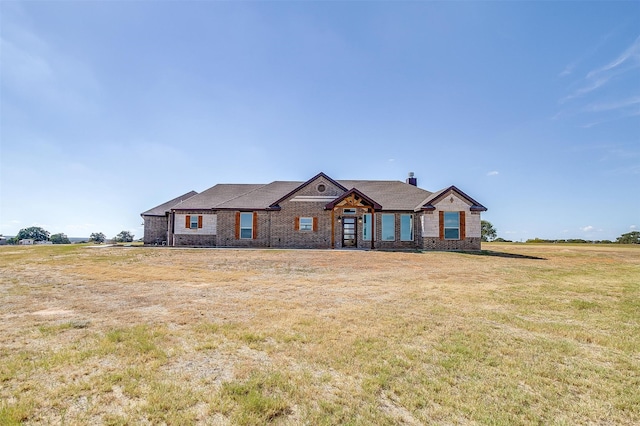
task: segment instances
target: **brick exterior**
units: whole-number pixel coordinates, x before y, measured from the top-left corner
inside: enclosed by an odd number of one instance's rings
[[[423,249],[428,250],[467,250],[472,251],[481,249],[481,238],[477,237],[468,237],[463,240],[441,240],[435,237],[423,238]]]
[[[145,245],[149,245],[162,244],[163,241],[167,241],[168,223],[168,218],[165,216],[144,216],[144,234],[143,241]]]
[[[372,242],[363,238],[363,224],[360,220],[365,213],[371,213],[373,209],[361,198],[348,199],[353,195],[348,195],[331,210],[324,210],[329,200],[333,200],[345,194],[344,190],[323,176],[319,176],[280,201],[276,208],[252,211],[227,209],[211,210],[174,210],[169,217],[144,216],[145,228],[144,243],[149,244],[168,239],[168,245],[202,247],[313,248],[318,249],[343,248],[343,225],[338,218],[356,217],[357,249],[372,249]],[[386,250],[479,250],[481,238],[480,213],[470,210],[470,203],[453,192],[439,199],[434,211],[373,211],[374,248]],[[465,236],[463,240],[440,240],[439,229],[439,211],[464,211]],[[252,238],[238,238],[238,212],[252,213],[255,219],[251,222],[255,227]],[[382,241],[382,214],[393,214],[395,221],[395,241]],[[413,241],[401,241],[401,217],[405,214],[412,214]],[[193,230],[186,223],[186,215],[202,215],[201,226]],[[315,230],[299,230],[299,218],[313,218]],[[343,213],[346,208],[355,209],[355,215]]]
[[[437,210],[424,212],[420,220],[422,227],[421,238],[422,236],[422,248],[426,250],[481,250],[481,227],[480,212],[470,211],[470,204],[456,194],[452,192],[443,197],[435,206]],[[465,238],[462,240],[448,240],[440,239],[440,230],[439,213],[442,211],[464,211],[465,229]]]
[[[342,194],[343,190],[321,177],[310,182],[289,198],[280,203],[280,211],[272,211],[270,225],[271,233],[270,246],[284,248],[331,248],[331,211],[323,210],[328,201],[295,201],[295,196],[336,197]],[[315,231],[302,230],[296,229],[296,218],[307,217],[316,218],[317,227]],[[324,191],[317,190],[320,185],[324,185]]]
[[[204,247],[213,247],[217,246],[216,239],[216,235],[200,235],[194,234],[192,235],[178,234],[174,236],[174,245],[177,246]]]

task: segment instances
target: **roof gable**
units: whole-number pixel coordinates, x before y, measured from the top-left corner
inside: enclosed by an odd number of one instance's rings
[[[332,209],[337,206],[350,207],[372,207],[376,210],[381,210],[382,206],[355,188],[351,189],[331,202],[326,205],[324,209]]]
[[[304,183],[300,184],[285,195],[281,197],[274,202],[268,207],[271,209],[278,209],[280,208],[279,204],[295,195],[298,192],[312,183],[317,180],[323,180],[333,185],[342,191],[347,191],[347,188],[324,173],[321,172],[316,175]]]
[[[454,193],[461,198],[470,204],[470,211],[487,211],[487,208],[482,205],[453,185],[449,187],[432,194],[431,196],[424,200],[421,207],[417,209],[432,211],[436,209],[435,205],[437,204],[452,193]]]

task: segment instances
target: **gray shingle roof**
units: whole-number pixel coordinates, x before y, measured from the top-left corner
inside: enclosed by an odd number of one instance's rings
[[[162,204],[151,209],[141,214],[141,216],[164,216],[170,209],[184,201],[189,199],[198,194],[196,191],[191,191]]]
[[[224,203],[260,188],[264,186],[264,184],[218,184],[206,190],[175,207],[177,209],[212,209]]]
[[[266,209],[276,201],[289,194],[305,183],[298,181],[275,181],[268,184],[218,184],[172,208],[179,210],[208,209]],[[337,180],[338,183],[348,189],[354,188],[367,196],[381,205],[383,210],[413,210],[421,206],[423,201],[429,197],[432,193],[421,188],[398,181],[352,180]]]
[[[294,190],[302,184],[302,182],[290,181],[275,181],[269,184],[263,185],[249,192],[245,193],[218,205],[217,208],[226,209],[266,209],[276,200]]]
[[[383,210],[413,210],[420,205],[423,200],[431,195],[431,192],[400,181],[383,181],[361,180],[339,180],[338,182],[347,188],[355,188],[367,196],[381,205]]]

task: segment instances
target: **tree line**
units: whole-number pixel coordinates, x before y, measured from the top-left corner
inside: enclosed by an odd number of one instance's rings
[[[70,244],[71,242],[65,233],[52,234],[40,227],[35,226],[21,229],[15,237],[7,239],[7,244],[18,244],[20,240],[30,239],[36,242],[50,242],[53,244]],[[112,239],[115,242],[132,242],[134,239],[134,235],[128,231],[123,230]],[[90,235],[88,242],[99,244],[105,243],[107,239],[104,233],[100,232],[95,232]]]
[[[544,239],[536,238],[527,240],[526,243],[567,243],[578,244],[582,243],[597,244],[610,244],[614,243],[621,244],[640,244],[640,231],[632,231],[627,233],[623,234],[614,241],[608,240],[596,240],[574,239]],[[481,222],[481,240],[484,242],[514,242],[503,238],[497,238],[497,231],[489,221],[483,220]]]
[[[18,244],[19,241],[25,239],[31,239],[35,242],[49,241],[54,244],[70,244],[69,238],[63,233],[51,234],[42,228],[33,226],[35,227],[22,228],[16,236],[7,240],[8,244]],[[536,238],[527,240],[526,243],[596,243],[605,244],[609,243],[628,244],[640,244],[640,231],[634,231],[623,234],[614,241],[606,240],[563,239],[544,239]],[[512,242],[512,241],[497,237],[497,230],[490,221],[481,220],[481,240],[484,242]],[[123,230],[112,239],[115,242],[132,242],[134,239],[134,235],[128,231]],[[106,242],[106,236],[101,232],[91,233],[88,241],[100,244]]]

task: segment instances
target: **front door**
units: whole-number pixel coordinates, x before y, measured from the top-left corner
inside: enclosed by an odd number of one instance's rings
[[[357,222],[355,217],[343,217],[342,221],[343,235],[343,240],[342,247],[348,248],[353,247],[353,248],[357,247],[357,237],[356,239],[357,231]]]

